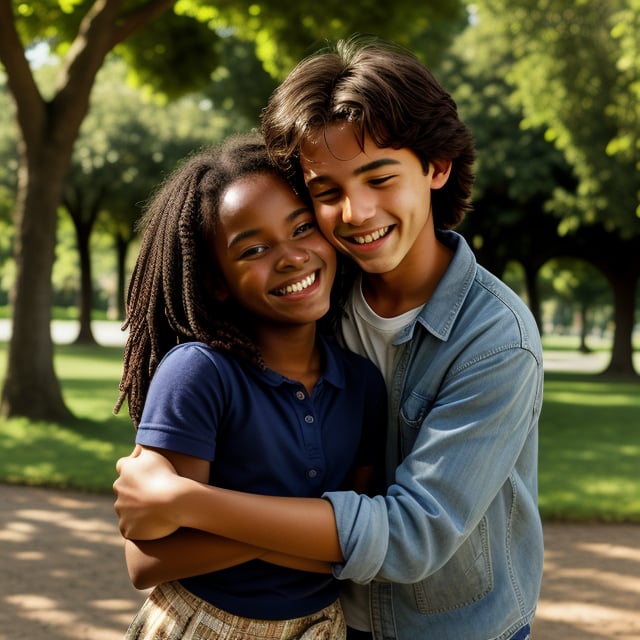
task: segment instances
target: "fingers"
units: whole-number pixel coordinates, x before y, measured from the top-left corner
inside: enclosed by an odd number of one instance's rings
[[[133,458],[136,458],[140,456],[143,450],[143,446],[136,444],[133,449],[129,456],[122,457],[116,461],[116,470],[119,475],[122,471],[122,467],[126,460]]]

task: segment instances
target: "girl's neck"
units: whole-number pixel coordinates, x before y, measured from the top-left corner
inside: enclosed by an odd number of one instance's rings
[[[291,325],[275,327],[261,327],[258,331],[257,340],[264,362],[267,367],[288,378],[299,382],[304,385],[310,395],[312,390],[320,376],[322,368],[321,356],[316,339],[316,324],[308,325]]]

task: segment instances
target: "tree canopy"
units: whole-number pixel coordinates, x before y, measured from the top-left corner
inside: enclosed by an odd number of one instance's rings
[[[9,349],[7,371],[0,401],[0,414],[65,420],[71,417],[62,397],[53,366],[53,347],[49,328],[52,293],[51,274],[55,251],[57,213],[80,128],[88,111],[90,95],[97,74],[111,51],[129,62],[133,80],[171,99],[208,81],[218,67],[225,37],[250,42],[268,75],[280,78],[300,57],[327,37],[347,36],[356,31],[377,33],[408,45],[434,61],[445,49],[449,37],[466,22],[464,3],[453,0],[417,4],[404,0],[390,5],[364,0],[356,4],[329,0],[323,3],[301,1],[293,4],[279,0],[258,4],[244,0],[218,0],[215,5],[202,0],[43,0],[37,4],[16,0],[0,0],[0,58],[15,105],[18,128],[18,191],[14,216],[16,273],[13,300],[13,331]],[[39,87],[25,51],[43,43],[61,59],[60,72],[50,95]]]

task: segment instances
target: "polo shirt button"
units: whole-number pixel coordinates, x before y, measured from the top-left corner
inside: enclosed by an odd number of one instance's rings
[[[306,423],[310,424],[314,422],[314,417],[311,415],[306,415],[304,419]]]
[[[318,474],[317,470],[313,469],[309,469],[307,473],[308,478],[312,479],[316,478]]]
[[[303,391],[298,390],[295,395],[298,400],[303,400],[305,399],[305,395]]]

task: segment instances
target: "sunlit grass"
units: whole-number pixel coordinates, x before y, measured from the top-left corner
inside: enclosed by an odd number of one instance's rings
[[[118,396],[118,383],[121,372],[122,348],[57,346],[55,362],[56,372],[62,382],[65,400],[78,420],[70,424],[60,424],[41,421],[31,422],[21,418],[4,420],[0,427],[1,446],[0,451],[0,480],[11,483],[65,487],[101,492],[108,492],[115,477],[115,461],[132,450],[134,433],[125,406],[118,416],[113,416],[113,408]],[[0,342],[0,378],[5,374],[6,345]]]
[[[640,389],[640,381],[614,382],[595,376],[576,374],[547,373],[545,385],[545,401],[540,427],[539,501],[541,512],[546,519],[623,521],[628,520],[640,521]]]
[[[565,520],[640,521],[640,381],[611,381],[595,375],[547,372],[545,383],[545,401],[540,427],[539,500],[541,513],[546,520],[556,519]],[[75,488],[109,493],[115,474],[114,467],[116,459],[132,450],[133,431],[125,406],[119,416],[113,416],[112,410],[118,396],[118,383],[121,372],[122,348],[77,346],[56,346],[56,370],[62,383],[66,402],[79,420],[71,425],[13,419],[4,421],[0,426],[0,481]],[[6,345],[0,342],[0,379],[5,373]]]

